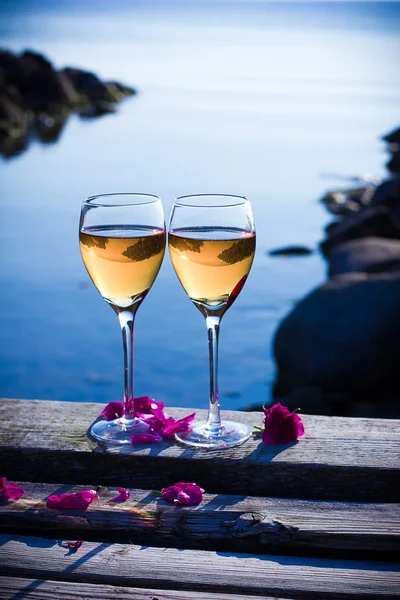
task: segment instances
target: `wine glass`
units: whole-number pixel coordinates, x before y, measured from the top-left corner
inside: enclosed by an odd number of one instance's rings
[[[79,231],[80,249],[84,264],[94,284],[102,296],[117,314],[121,326],[124,351],[124,400],[122,417],[110,421],[102,420],[95,423],[91,429],[91,434],[100,441],[121,444],[130,443],[130,438],[133,434],[147,432],[150,427],[135,415],[133,385],[133,351],[134,321],[137,310],[153,284],[163,261],[166,235],[163,211],[161,200],[156,196],[145,194],[125,193],[90,196],[82,205]]]
[[[208,334],[210,381],[210,395],[208,416],[205,422],[193,422],[191,431],[177,434],[177,440],[191,446],[214,449],[236,446],[246,441],[252,432],[243,424],[230,421],[221,421],[218,393],[218,343],[220,323],[222,317],[238,296],[248,276],[255,255],[255,227],[250,203],[245,197],[230,195],[205,195],[183,196],[176,199],[172,209],[169,225],[168,242],[170,257],[177,276],[189,297],[205,318]]]

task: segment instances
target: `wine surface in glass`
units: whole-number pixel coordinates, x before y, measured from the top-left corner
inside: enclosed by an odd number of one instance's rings
[[[201,227],[197,228],[183,228],[170,230],[168,237],[168,243],[171,260],[176,273],[183,287],[193,302],[205,316],[212,314],[222,316],[236,298],[244,284],[251,267],[254,258],[256,241],[255,233],[234,228],[220,227]]]
[[[154,282],[162,263],[165,250],[165,231],[153,227],[120,226],[99,226],[97,227],[87,227],[80,231],[80,248],[83,260],[89,274],[95,286],[106,301],[119,308],[128,308],[138,301],[143,299]]]

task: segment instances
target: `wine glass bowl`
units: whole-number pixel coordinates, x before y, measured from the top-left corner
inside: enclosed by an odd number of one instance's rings
[[[130,439],[133,434],[146,432],[149,426],[136,416],[133,401],[133,339],[134,321],[137,310],[151,288],[161,266],[165,251],[165,228],[163,211],[160,199],[156,196],[145,194],[104,194],[88,198],[83,204],[81,211],[79,234],[80,248],[83,261],[94,284],[102,296],[118,315],[123,337],[124,351],[124,404],[122,417],[111,421],[100,420],[91,427],[91,434],[99,440],[112,443],[130,443]]]
[[[245,197],[230,195],[217,195],[208,194],[178,197],[172,208],[168,231],[168,245],[171,261],[178,278],[189,297],[206,319],[210,354],[210,397],[207,421],[194,423],[190,432],[181,433],[176,436],[178,440],[188,445],[213,449],[231,447],[242,443],[248,439],[251,433],[247,426],[234,422],[221,422],[218,394],[218,339],[221,318],[237,298],[246,280],[254,258],[256,237],[253,217],[250,203]]]

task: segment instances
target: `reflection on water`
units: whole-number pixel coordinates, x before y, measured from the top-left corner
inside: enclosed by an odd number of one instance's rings
[[[68,115],[60,114],[57,118],[46,115],[42,115],[32,121],[29,127],[29,133],[27,129],[18,136],[10,135],[0,135],[0,154],[7,158],[11,158],[20,154],[28,148],[31,139],[37,140],[44,144],[51,144],[57,142],[60,138],[67,120]]]
[[[240,262],[249,257],[253,255],[255,250],[255,241],[254,236],[246,238],[243,238],[233,243],[230,247],[225,249],[219,254],[218,254],[217,258],[224,262],[228,264],[234,264]]]
[[[169,235],[169,245],[178,250],[182,252],[193,252],[200,253],[201,249],[204,245],[204,241],[200,240],[196,240],[188,238],[184,238],[178,235]]]
[[[248,2],[148,2],[98,3],[92,8],[78,1],[42,2],[38,8],[23,0],[0,7],[0,32],[3,46],[19,54],[28,46],[50,57],[58,71],[68,64],[98,74],[102,81],[110,76],[131,83],[142,92],[108,119],[81,119],[71,114],[67,124],[46,122],[37,135],[47,140],[62,134],[62,144],[42,144],[32,138],[29,151],[1,164],[1,203],[0,394],[10,397],[102,401],[122,399],[122,346],[115,316],[88,280],[79,252],[78,225],[81,202],[89,195],[113,192],[149,192],[162,197],[167,218],[175,196],[199,193],[229,193],[245,195],[251,200],[257,229],[257,250],[254,264],[239,298],[224,318],[220,341],[220,394],[223,409],[268,402],[274,370],[270,343],[278,322],[305,293],[325,279],[326,266],[318,254],[290,259],[271,259],[266,253],[272,248],[293,245],[316,247],[329,217],[316,200],[336,183],[321,178],[320,173],[383,174],[385,157],[378,138],[397,122],[399,89],[398,40],[399,5],[395,3],[291,3]],[[197,313],[178,283],[169,261],[165,259],[157,279],[139,310],[135,328],[135,382],[137,395],[150,395],[169,405],[206,407],[208,391],[207,339],[202,316]],[[193,239],[189,251],[196,252]]]
[[[80,240],[82,244],[89,248],[95,248],[106,249],[109,239],[106,237],[95,235],[89,235],[83,232],[81,232],[80,236]]]
[[[138,240],[133,244],[127,247],[125,251],[121,254],[124,256],[135,262],[141,262],[159,254],[164,251],[165,245],[165,235],[157,235],[153,236],[149,236]]]

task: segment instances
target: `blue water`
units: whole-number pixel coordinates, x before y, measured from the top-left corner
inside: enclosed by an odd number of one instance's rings
[[[123,191],[149,192],[162,197],[167,217],[175,195],[202,192],[244,194],[252,201],[257,226],[258,244],[255,262],[246,286],[222,322],[220,346],[220,388],[222,408],[239,408],[249,404],[268,402],[274,370],[271,342],[278,323],[298,299],[325,280],[326,266],[319,255],[288,260],[268,258],[267,249],[287,244],[317,245],[330,218],[316,200],[338,181],[322,177],[324,173],[385,175],[386,154],[379,136],[398,125],[400,92],[399,3],[294,2],[192,1],[69,2],[4,1],[0,2],[0,38],[3,46],[18,52],[28,47],[46,54],[60,68],[69,64],[92,70],[103,78],[120,80],[139,89],[138,95],[122,104],[117,114],[88,122],[72,116],[57,144],[45,146],[33,142],[22,156],[0,162],[1,209],[0,394],[9,397],[98,401],[108,401],[122,397],[122,345],[116,317],[88,280],[78,250],[78,220],[81,201],[90,194]],[[135,371],[137,395],[148,394],[171,405],[206,407],[208,390],[207,343],[203,318],[185,296],[166,257],[155,285],[138,312],[136,324]]]

